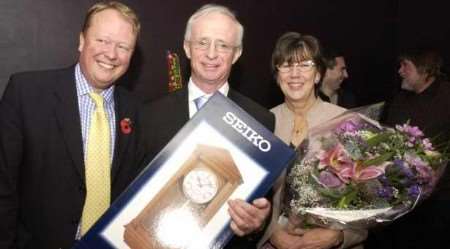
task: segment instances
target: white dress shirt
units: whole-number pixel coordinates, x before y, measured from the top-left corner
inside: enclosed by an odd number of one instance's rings
[[[189,113],[189,117],[192,118],[197,111],[197,108],[195,103],[194,100],[202,96],[206,96],[209,99],[213,94],[214,93],[207,94],[202,91],[192,80],[192,78],[190,78],[188,85],[188,95]],[[227,96],[229,91],[229,86],[228,82],[226,82],[217,90],[225,96]]]

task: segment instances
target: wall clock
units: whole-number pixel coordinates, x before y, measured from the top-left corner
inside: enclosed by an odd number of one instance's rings
[[[201,230],[211,219],[234,191],[242,182],[242,177],[228,150],[218,147],[198,144],[190,156],[157,194],[131,222],[125,226],[124,241],[131,249],[156,249],[183,248],[183,246],[165,240],[177,239],[176,229],[182,225],[185,232]]]

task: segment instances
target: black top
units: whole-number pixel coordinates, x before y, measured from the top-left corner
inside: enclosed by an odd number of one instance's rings
[[[349,109],[350,108],[358,107],[357,102],[355,97],[353,93],[347,89],[345,89],[341,87],[337,91],[337,96],[338,96],[336,105]],[[330,98],[324,93],[320,90],[319,89],[318,94],[318,95],[323,101],[330,102]]]

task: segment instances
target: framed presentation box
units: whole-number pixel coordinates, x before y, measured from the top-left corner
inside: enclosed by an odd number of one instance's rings
[[[227,211],[228,207],[227,201],[231,199],[242,199],[250,202],[257,198],[265,196],[277,178],[295,157],[295,152],[233,102],[219,93],[215,93],[198,113],[186,124],[119,197],[81,240],[74,245],[73,249],[182,249],[222,249],[233,235],[229,225],[231,219]]]
[[[229,152],[225,149],[199,144],[190,157],[150,202],[145,208],[132,222],[125,226],[124,240],[129,247],[133,249],[162,249],[167,247],[160,244],[156,234],[161,224],[164,224],[164,218],[174,210],[185,210],[192,215],[197,227],[203,228],[242,181],[242,177]]]

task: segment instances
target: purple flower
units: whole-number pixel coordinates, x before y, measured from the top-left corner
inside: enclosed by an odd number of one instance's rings
[[[378,178],[377,178],[382,185],[384,186],[388,186],[390,183],[388,178],[383,174],[383,175],[378,176]]]
[[[350,133],[358,131],[359,127],[359,125],[352,120],[349,120],[342,123],[337,127],[337,131],[340,133],[350,132]]]
[[[426,138],[422,140],[422,144],[423,144],[425,150],[430,150],[430,151],[434,150],[433,146],[431,142],[428,138]]]
[[[392,180],[393,178],[395,183],[396,182],[402,186],[408,186],[415,182],[416,177],[413,170],[411,169],[407,163],[402,160],[394,160],[393,164],[387,167],[386,172],[388,178]]]
[[[432,178],[433,174],[433,170],[429,166],[425,165],[415,165],[415,168],[418,174],[417,179],[418,177],[418,182],[423,183],[431,183]]]
[[[342,181],[336,176],[332,173],[328,171],[322,171],[319,176],[319,182],[325,186],[328,187],[333,188],[338,187],[342,185]]]
[[[386,199],[391,199],[393,196],[393,188],[389,186],[384,186],[386,187],[380,187],[377,192],[378,196]]]
[[[419,138],[423,136],[424,135],[422,131],[416,126],[409,126],[406,132],[410,135],[414,137]]]
[[[424,136],[423,132],[416,126],[411,126],[408,124],[403,124],[402,126],[398,125],[396,125],[396,129],[407,134],[407,135],[411,137],[408,138],[409,142],[413,143],[417,140],[416,139],[420,138]]]
[[[411,179],[415,177],[413,172],[409,166],[402,160],[397,160],[399,159],[393,161],[395,167],[396,166],[399,170],[402,175],[409,179]]]
[[[404,157],[406,162],[412,166],[428,166],[428,163],[420,158],[420,157],[415,154],[411,153],[405,153]]]
[[[407,188],[407,192],[409,196],[413,198],[417,198],[418,197],[420,193],[420,189],[418,185],[412,185],[411,187]]]

